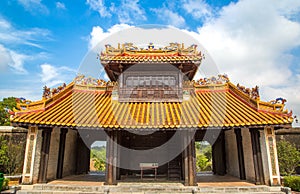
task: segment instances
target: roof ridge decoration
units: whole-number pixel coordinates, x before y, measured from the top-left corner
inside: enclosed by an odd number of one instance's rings
[[[45,108],[49,105],[56,101],[56,100],[60,98],[73,87],[73,82],[70,83],[72,84],[67,85],[64,83],[61,85],[55,88],[52,88],[52,89],[46,86],[43,87],[43,92],[42,99],[40,100],[35,101],[25,100],[21,100],[17,101],[17,105],[15,109],[14,107],[14,112],[19,112],[34,111],[41,110]]]
[[[54,88],[50,89],[49,87],[45,86],[43,88],[43,94],[42,98],[44,99],[48,99],[52,97],[56,94],[60,93],[62,91],[66,88],[66,83],[63,83],[63,84],[59,86],[56,88]]]
[[[189,55],[193,55],[202,56],[201,51],[197,51],[197,45],[195,44],[190,45],[189,47],[185,48],[184,43],[181,44],[177,43],[169,43],[169,45],[164,47],[157,47],[157,49],[153,43],[149,43],[149,45],[145,48],[135,46],[133,43],[126,43],[122,44],[118,43],[118,47],[116,48],[107,43],[105,46],[105,51],[101,53],[102,57],[104,55],[116,56],[115,55],[136,54],[164,54],[168,54]]]
[[[100,87],[115,86],[117,83],[118,82],[106,81],[102,79],[98,79],[94,78],[91,76],[86,76],[82,74],[77,75],[74,79],[74,81],[73,81],[75,85],[88,86],[98,86]]]
[[[102,79],[97,79],[90,76],[86,77],[85,75],[81,74],[77,75],[74,79],[74,84],[77,85],[83,85],[100,86],[106,86],[107,83],[108,82]]]
[[[228,75],[224,74],[220,74],[216,77],[217,76],[212,76],[208,78],[201,78],[194,83],[197,85],[202,86],[206,86],[218,84],[225,84],[231,81],[229,80]]]
[[[275,100],[271,100],[270,103],[275,104],[284,104],[288,101],[287,100],[281,97],[277,98]]]
[[[253,88],[249,89],[251,88],[247,88],[244,86],[242,86],[238,83],[236,87],[241,91],[249,96],[250,96],[250,98],[254,99],[258,99],[260,98],[259,91],[259,87],[257,85]]]

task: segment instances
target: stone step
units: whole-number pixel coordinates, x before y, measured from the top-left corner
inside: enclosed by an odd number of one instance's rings
[[[166,191],[160,192],[153,191],[139,192],[125,192],[121,191],[117,192],[90,192],[72,191],[60,191],[46,190],[40,191],[42,190],[20,190],[22,191],[18,191],[17,194],[169,194],[173,193],[174,194],[174,192],[164,192]],[[242,194],[285,194],[282,192],[246,192]],[[177,192],[175,193],[182,194],[210,194],[213,192],[202,193],[204,192],[199,192],[195,191],[197,192]],[[217,192],[217,194],[225,194],[229,192],[227,192]]]
[[[188,186],[184,186],[179,183],[170,183],[160,184],[150,183],[146,184],[142,183],[139,184],[135,183],[120,183],[115,186],[82,186],[60,185],[40,184],[35,184],[31,190],[23,190],[16,192],[19,194],[60,194],[64,193],[77,194],[120,194],[130,194],[153,194],[182,193],[180,194],[189,193],[199,193],[203,194],[208,193],[225,193],[262,194],[284,194],[284,192],[281,192],[281,187],[255,186],[247,186],[225,187],[206,187]]]

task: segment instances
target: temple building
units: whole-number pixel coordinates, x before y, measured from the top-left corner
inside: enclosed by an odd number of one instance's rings
[[[22,182],[26,184],[43,183],[71,175],[88,173],[90,162],[90,148],[93,142],[98,140],[107,142],[106,151],[107,157],[106,174],[106,184],[111,185],[134,176],[143,176],[141,170],[146,169],[145,173],[153,167],[156,176],[180,182],[190,186],[196,184],[195,141],[208,141],[212,146],[212,172],[217,175],[231,175],[261,185],[280,185],[280,178],[276,147],[275,130],[290,127],[293,120],[291,112],[284,110],[285,99],[278,99],[267,103],[260,100],[258,87],[248,88],[231,83],[227,75],[217,75],[213,77],[194,80],[195,75],[204,57],[194,44],[187,48],[182,44],[172,43],[165,47],[157,48],[151,43],[146,48],[140,48],[130,43],[115,46],[107,45],[104,51],[99,54],[99,58],[110,80],[106,81],[82,75],[78,75],[71,83],[51,90],[45,86],[42,101],[18,103],[18,110],[12,120],[13,125],[27,128],[28,132]]]

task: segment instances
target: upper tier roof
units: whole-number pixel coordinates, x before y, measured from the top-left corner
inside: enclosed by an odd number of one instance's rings
[[[177,102],[125,102],[121,103],[114,99],[114,89],[115,83],[88,78],[81,77],[70,84],[59,89],[53,94],[46,88],[43,100],[30,103],[18,104],[20,110],[17,112],[12,120],[13,125],[20,126],[27,126],[31,125],[48,126],[94,128],[111,128],[115,129],[130,128],[153,129],[190,128],[224,128],[249,126],[254,127],[258,126],[271,125],[281,127],[286,126],[290,126],[293,120],[292,114],[283,109],[285,104],[277,102],[280,100],[269,102],[260,102],[257,88],[249,89],[239,86],[234,86],[224,75],[217,78],[205,79],[184,83],[192,86],[193,90],[187,99],[181,103]]]
[[[152,43],[148,44],[148,48],[139,48],[135,46],[131,43],[126,43],[121,45],[123,46],[118,45],[118,48],[115,48],[110,45],[106,45],[105,51],[100,53],[100,59],[101,63],[104,67],[107,74],[111,81],[116,81],[121,73],[133,65],[144,63],[154,63],[163,65],[166,64],[171,64],[179,69],[191,80],[192,80],[203,58],[201,52],[197,51],[197,45],[192,45],[185,49],[184,44],[172,43],[171,42],[169,46],[157,48],[156,49]]]

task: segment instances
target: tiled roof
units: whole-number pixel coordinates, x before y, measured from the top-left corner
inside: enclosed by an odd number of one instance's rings
[[[121,47],[120,43],[116,48],[110,45],[105,45],[106,49],[99,54],[99,59],[111,81],[117,81],[120,74],[128,69],[133,65],[140,64],[144,66],[147,64],[156,64],[160,65],[164,64],[166,65],[171,64],[176,67],[190,79],[188,80],[192,80],[196,72],[202,61],[205,57],[201,52],[197,50],[197,45],[194,44],[186,48],[185,49],[184,44],[171,43],[167,46],[163,47],[156,47],[153,43],[149,43],[148,48],[140,48],[136,46],[132,43],[124,43]]]
[[[130,56],[124,55],[118,55],[116,56],[101,56],[101,62],[104,63],[142,63],[140,62],[155,63],[159,62],[162,63],[188,63],[186,62],[193,63],[200,63],[200,62],[202,58],[201,56],[194,55],[188,56],[190,55],[185,55],[181,56],[177,55],[128,55]]]
[[[262,109],[258,107],[260,103],[252,103],[230,83],[226,83],[223,87],[216,89],[212,87],[206,89],[196,88],[190,96],[188,100],[181,102],[120,102],[113,100],[111,92],[103,89],[98,91],[94,90],[76,89],[75,84],[68,85],[66,89],[56,96],[54,100],[49,99],[45,102],[43,107],[36,105],[37,108],[33,108],[17,113],[11,122],[15,125],[40,125],[63,126],[76,127],[99,128],[115,128],[119,129],[128,128],[143,128],[154,129],[159,128],[163,129],[182,128],[230,127],[235,127],[265,125],[282,125],[291,124],[292,120],[291,115],[286,112],[277,110],[267,103],[261,103]]]

